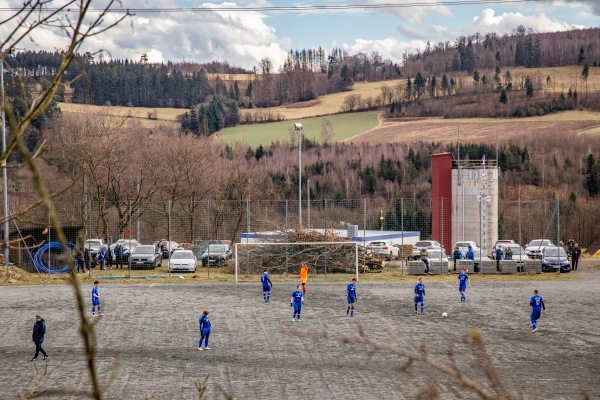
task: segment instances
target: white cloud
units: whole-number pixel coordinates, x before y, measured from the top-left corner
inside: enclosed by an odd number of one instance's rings
[[[495,32],[499,34],[503,34],[508,33],[520,25],[530,28],[537,32],[547,32],[562,31],[581,28],[585,28],[585,26],[572,24],[547,17],[543,12],[537,15],[524,15],[520,13],[503,13],[497,16],[494,10],[488,8],[483,10],[480,15],[473,18],[472,24],[464,29],[468,33],[481,32],[479,33]]]
[[[223,10],[212,10],[203,12],[169,13],[142,13],[122,23],[99,36],[89,38],[81,49],[82,52],[104,50],[109,57],[121,59],[139,60],[142,54],[147,54],[149,61],[186,61],[206,62],[215,60],[226,61],[233,65],[240,66],[250,69],[258,64],[261,58],[269,57],[277,67],[283,63],[287,50],[290,46],[290,39],[279,38],[274,28],[266,23],[266,15],[260,12],[248,11],[235,12]],[[60,30],[38,29],[32,36],[33,42],[26,40],[18,47],[36,50],[53,50],[63,48],[67,42],[66,36]],[[235,3],[204,3],[196,7],[214,8],[223,7],[236,7]],[[152,4],[152,7],[173,7],[164,2],[160,1]],[[10,26],[0,26],[0,35],[6,35]],[[0,18],[4,19],[7,14],[0,11]],[[0,0],[1,6],[8,0]],[[109,15],[108,20],[116,17]]]
[[[447,17],[453,16],[452,14],[446,6],[438,5],[434,5],[435,3],[439,3],[439,0],[421,0],[420,3],[427,3],[433,5],[425,6],[416,6],[412,5],[409,7],[387,7],[376,9],[381,12],[385,12],[393,15],[412,24],[420,24],[428,14],[437,13]],[[373,5],[395,4],[387,0],[352,0],[350,4]],[[394,3],[397,4],[402,4],[400,3]]]
[[[414,53],[416,49],[423,50],[427,43],[421,40],[402,41],[392,37],[388,38],[377,40],[356,39],[353,44],[344,44],[344,48],[348,50],[352,54],[358,53],[360,52],[368,54],[374,51],[378,52],[384,59],[389,59],[395,62],[402,62],[402,54],[406,51]]]

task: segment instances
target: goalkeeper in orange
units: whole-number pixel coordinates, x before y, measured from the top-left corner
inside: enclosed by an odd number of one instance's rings
[[[300,280],[302,287],[303,294],[306,294],[306,284],[308,277],[308,266],[304,263],[302,263],[302,265],[300,269],[300,275],[299,273]]]

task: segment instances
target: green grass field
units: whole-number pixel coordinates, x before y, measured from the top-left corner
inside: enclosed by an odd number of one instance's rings
[[[230,144],[237,142],[244,142],[253,147],[269,145],[277,141],[284,142],[289,142],[290,138],[289,130],[296,121],[303,125],[303,135],[313,141],[322,142],[321,134],[323,119],[326,118],[330,120],[332,124],[334,134],[332,140],[339,141],[357,135],[374,128],[378,125],[378,111],[370,111],[368,112],[362,112],[332,115],[324,117],[318,117],[262,124],[244,125],[223,129],[218,133],[218,137],[225,143]]]

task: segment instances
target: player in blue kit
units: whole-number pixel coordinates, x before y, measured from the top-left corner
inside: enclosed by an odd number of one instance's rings
[[[209,345],[209,338],[211,330],[211,323],[208,316],[209,312],[205,310],[199,320],[199,328],[201,336],[199,342],[198,346],[198,350],[209,350],[208,343]],[[205,345],[204,349],[201,347],[204,340]]]
[[[463,268],[458,276],[459,291],[461,296],[460,301],[462,302],[466,302],[465,292],[467,288],[467,286],[470,287],[470,280],[468,274],[465,273],[465,269]]]
[[[531,319],[532,327],[531,333],[534,333],[538,331],[537,324],[537,320],[541,317],[541,313],[546,314],[545,304],[542,297],[538,294],[538,290],[536,289],[533,296],[531,297],[530,304],[532,307]]]
[[[267,269],[264,269],[264,271],[261,277],[261,279],[263,290],[263,294],[264,302],[268,302],[270,301],[271,293],[271,289],[272,283],[269,278]]]
[[[297,285],[296,290],[292,293],[291,300],[291,304],[289,305],[293,306],[294,310],[292,321],[296,321],[296,319],[299,323],[301,321],[300,317],[301,313],[302,305],[304,303],[303,294],[301,289],[301,285]],[[297,320],[296,318],[297,315]]]
[[[354,311],[354,305],[356,301],[356,282],[357,282],[356,278],[352,278],[351,283],[348,283],[347,288],[347,304],[348,302],[347,314],[353,317]]]
[[[425,290],[425,286],[423,283],[422,278],[419,278],[418,282],[415,286],[414,290],[415,294],[414,300],[415,308],[415,313],[417,313],[418,302],[419,303],[421,304],[421,314],[424,314],[424,302]]]
[[[99,281],[95,281],[94,283],[94,287],[92,289],[92,317],[96,316],[95,310],[96,312],[96,306],[98,311],[98,315],[104,315],[101,311],[100,304],[100,298],[98,289]]]

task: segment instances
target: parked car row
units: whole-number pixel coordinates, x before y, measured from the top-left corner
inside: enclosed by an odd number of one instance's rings
[[[524,248],[513,240],[502,239],[497,241],[489,254],[483,252],[475,241],[458,241],[453,249],[458,248],[461,258],[466,258],[469,247],[473,250],[473,259],[476,272],[480,261],[496,259],[499,255],[503,260],[509,259],[516,260],[520,268],[526,260],[540,259],[542,263],[542,271],[547,272],[570,272],[569,256],[563,247],[554,245],[550,239],[534,239]],[[421,260],[421,251],[426,250],[428,260],[447,260],[449,265],[452,258],[452,251],[449,257],[442,245],[434,240],[422,240],[415,243],[411,254],[407,259]],[[398,247],[391,241],[374,241],[367,244],[366,253],[384,257],[390,260],[398,258]]]

